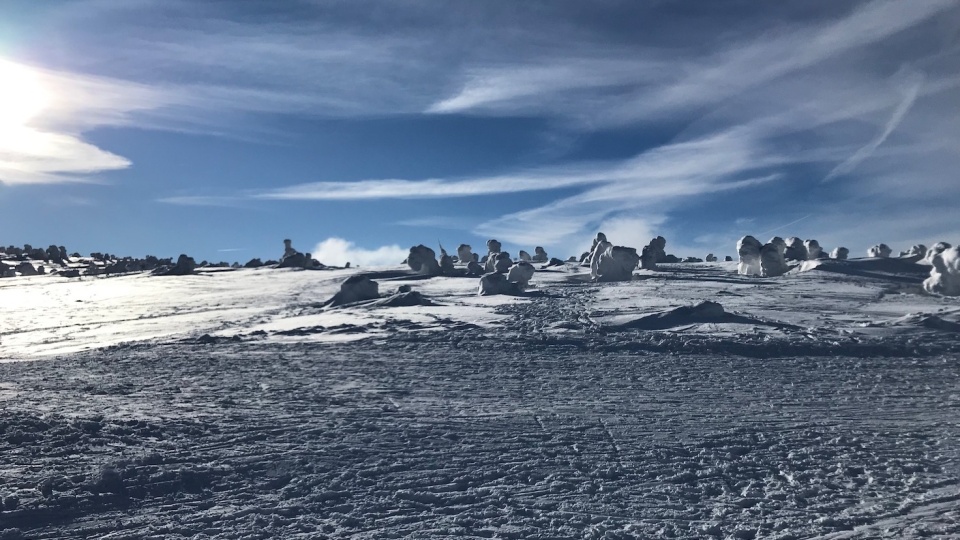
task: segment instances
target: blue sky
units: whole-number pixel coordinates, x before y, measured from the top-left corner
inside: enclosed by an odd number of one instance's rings
[[[471,245],[480,252],[487,238],[499,238],[511,252],[543,245],[554,256],[580,254],[598,229],[618,244],[639,247],[660,233],[676,255],[734,254],[735,240],[744,234],[816,237],[827,248],[843,244],[857,253],[880,241],[902,250],[915,242],[960,241],[957,202],[960,198],[960,0],[751,2],[743,1],[463,2],[84,0],[38,2],[6,0],[0,5],[0,197],[0,244],[65,244],[71,251],[170,256],[186,252],[200,259],[234,261],[279,256],[285,236],[327,264],[398,262],[411,244]]]

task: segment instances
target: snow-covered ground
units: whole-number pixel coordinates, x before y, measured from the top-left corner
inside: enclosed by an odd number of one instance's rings
[[[54,276],[0,280],[0,358],[0,532],[0,538],[496,538],[858,538],[960,535],[960,302],[920,292],[928,268],[892,259],[885,261],[815,261],[776,279],[737,276],[735,263],[667,264],[659,271],[637,271],[631,282],[590,284],[587,270],[572,265],[536,273],[529,297],[478,297],[476,278],[415,278],[393,268],[374,274],[384,295],[407,283],[438,306],[323,308],[345,278],[364,269],[330,271],[242,270],[163,278],[135,275],[68,280]],[[706,301],[717,302],[725,311],[688,308]]]

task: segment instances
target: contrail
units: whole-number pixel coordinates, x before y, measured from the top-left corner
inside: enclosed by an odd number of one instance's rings
[[[916,82],[908,88],[906,94],[895,110],[882,131],[870,142],[858,150],[850,157],[832,170],[825,176],[822,182],[827,182],[838,176],[849,173],[872,154],[889,136],[897,127],[916,101],[923,83],[923,76],[919,75]]]
[[[791,222],[772,229],[768,231],[760,233],[758,236],[766,236],[766,235],[780,230],[800,222],[812,216],[812,213],[804,216],[796,220]]]

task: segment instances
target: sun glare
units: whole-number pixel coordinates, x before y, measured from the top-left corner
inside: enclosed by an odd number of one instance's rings
[[[0,59],[0,135],[6,135],[23,127],[40,113],[46,106],[48,102],[48,95],[42,85],[36,72],[29,68],[15,63]]]

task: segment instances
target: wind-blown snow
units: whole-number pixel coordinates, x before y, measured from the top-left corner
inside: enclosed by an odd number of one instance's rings
[[[249,269],[162,278],[134,275],[67,280],[53,275],[0,280],[0,303],[9,315],[0,320],[0,394],[0,454],[4,534],[30,538],[99,537],[241,537],[257,530],[265,537],[756,538],[950,537],[960,534],[960,453],[956,448],[960,379],[960,307],[954,299],[920,292],[929,267],[907,259],[804,260],[801,271],[770,278],[737,275],[737,263],[670,264],[617,283],[590,283],[588,272],[574,262],[535,272],[528,296],[477,296],[477,278],[415,276],[403,267],[325,271]],[[383,295],[410,288],[425,302],[391,308],[386,302],[322,307],[350,275],[372,279]]]

